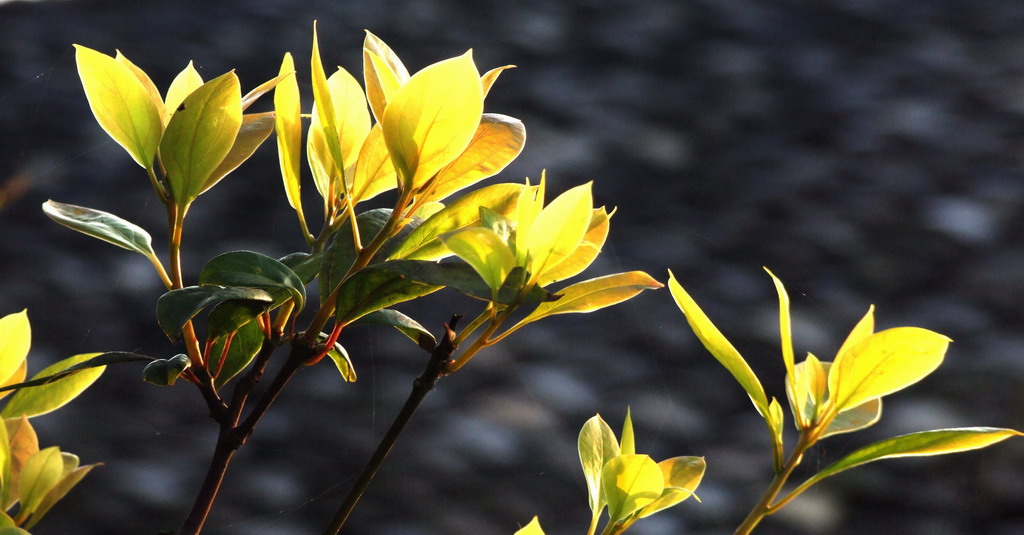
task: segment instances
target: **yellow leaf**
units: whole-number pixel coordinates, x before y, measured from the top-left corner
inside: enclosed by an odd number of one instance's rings
[[[145,88],[158,112],[161,117],[164,115],[164,104],[158,89],[147,74],[140,68],[133,63],[118,50],[116,52],[115,59],[130,69],[136,76]]]
[[[261,97],[268,92],[276,88],[278,84],[287,78],[294,77],[294,68],[291,71],[280,73],[275,77],[261,84],[244,95],[241,100],[241,106],[243,111],[247,109]]]
[[[76,49],[76,60],[78,71],[92,111],[102,128],[119,144],[124,147],[136,162],[145,169],[151,167],[161,138],[163,124],[160,111],[153,101],[148,89],[131,68],[112,57],[80,45],[74,45]]]
[[[163,119],[164,124],[168,123],[172,115],[177,111],[184,99],[197,89],[202,86],[204,82],[201,76],[195,68],[192,61],[189,61],[188,65],[173,79],[167,91],[165,99],[165,108]]]
[[[619,444],[611,428],[598,414],[588,420],[581,429],[578,439],[578,450],[588,490],[590,507],[594,516],[598,516],[606,503],[601,489],[602,485],[602,469],[612,459],[620,454]]]
[[[333,207],[334,200],[342,193],[331,187],[339,185],[330,183],[339,179],[344,170],[342,163],[344,160],[340,141],[338,135],[339,130],[336,120],[338,116],[336,112],[330,86],[320,57],[316,24],[314,20],[313,40],[311,60],[311,68],[314,102],[307,151],[312,154],[312,147],[317,146],[316,159],[322,171],[317,184],[321,194],[325,200],[326,206]],[[310,167],[314,167],[314,158],[310,157]],[[317,173],[314,168],[314,176],[316,179]]]
[[[837,353],[837,357],[848,351],[861,341],[874,333],[874,318],[873,314],[874,308],[872,304],[865,315],[854,327],[840,348]]]
[[[749,395],[754,405],[762,416],[767,420],[770,416],[768,407],[769,403],[763,388],[756,375],[739,353],[710,320],[685,290],[679,284],[670,270],[669,287],[670,291],[677,305],[685,316],[691,328],[704,346],[734,377]]]
[[[794,371],[795,361],[792,340],[790,309],[790,303],[788,295],[781,281],[768,269],[764,268],[771,277],[777,290],[779,303],[779,318],[781,345],[781,349],[787,376],[787,384],[787,388],[793,388],[801,399],[803,398],[803,391],[804,385],[800,384],[795,384],[791,386],[788,383],[795,378]],[[798,419],[802,413],[798,413]]]
[[[882,411],[882,400],[878,397],[839,413],[829,422],[825,430],[819,437],[821,439],[834,435],[856,431],[869,427],[879,421]]]
[[[344,69],[339,68],[327,81],[335,117],[333,123],[342,155],[341,168],[347,169],[356,163],[360,150],[370,130],[370,115],[368,110],[365,96],[361,87],[354,77]]]
[[[839,355],[829,371],[829,391],[836,409],[840,412],[904,388],[920,380],[933,371],[941,364],[946,350],[951,340],[947,337],[929,330],[913,327],[900,327],[882,331],[864,338],[847,351]]]
[[[39,451],[28,460],[23,467],[18,482],[18,494],[20,498],[19,516],[23,514],[31,514],[50,490],[58,483],[63,474],[63,461],[60,450],[55,445]]]
[[[106,369],[104,365],[83,370],[42,385],[18,390],[0,412],[0,416],[7,418],[19,417],[25,415],[32,417],[48,413],[59,408],[74,399],[99,378]],[[66,358],[50,365],[34,375],[33,379],[49,376],[99,355],[101,353],[87,353]]]
[[[515,330],[527,324],[555,314],[576,313],[586,313],[613,305],[631,298],[644,290],[662,288],[662,284],[643,272],[635,271],[604,276],[573,284],[555,293],[556,300],[543,302],[510,330]]]
[[[10,446],[10,470],[12,481],[16,480],[24,465],[39,449],[38,438],[27,417],[22,417],[5,419],[5,428]]]
[[[627,413],[625,417],[620,438],[620,455],[632,455],[636,453],[635,448],[635,440],[630,408],[627,406]]]
[[[635,512],[652,503],[660,497],[664,489],[664,478],[661,468],[648,455],[622,454],[609,461],[602,470],[602,489],[607,501],[610,525],[625,519]]]
[[[786,391],[798,430],[806,428],[816,421],[821,404],[825,398],[827,391],[827,370],[814,355],[808,354],[806,361],[795,364],[792,378],[787,376]]]
[[[544,276],[547,270],[556,266],[576,251],[588,229],[593,208],[591,182],[566,191],[541,210],[531,225],[527,244],[531,282],[535,282]]]
[[[371,108],[376,119],[380,121],[389,98],[398,88],[409,80],[410,76],[408,71],[399,58],[385,42],[367,30],[363,45],[363,57],[364,79]]]
[[[31,345],[31,328],[26,309],[20,312],[9,314],[0,319],[0,381],[5,383],[16,374],[17,370],[24,364]]]
[[[517,265],[526,265],[529,254],[528,245],[529,236],[535,220],[542,209],[545,196],[546,171],[542,171],[539,186],[531,187],[527,178],[526,187],[521,190],[517,203],[516,216],[516,223],[515,248]]]
[[[453,161],[437,173],[429,194],[430,199],[443,199],[454,193],[500,172],[519,155],[525,142],[525,127],[519,119],[497,114],[484,114],[468,147]]]
[[[376,124],[372,127],[361,148],[359,157],[356,163],[352,186],[352,195],[355,202],[360,202],[368,200],[379,194],[397,187],[397,175],[382,134],[380,125]]]
[[[575,276],[589,267],[599,254],[606,240],[609,230],[610,214],[602,207],[592,210],[590,223],[586,233],[580,244],[572,254],[544,272],[538,280],[538,284],[543,286]]]
[[[0,384],[0,387],[4,387],[16,384],[24,381],[27,376],[27,359],[24,359],[18,368],[7,380]],[[12,390],[0,392],[0,399],[1,399],[14,392]]]
[[[469,51],[461,56],[436,63],[415,74],[399,89],[388,103],[381,124],[385,141],[399,175],[405,187],[417,190],[464,151],[476,132],[483,109],[483,97],[479,74]]]
[[[525,526],[516,532],[514,535],[545,535],[541,527],[537,516],[534,516],[530,523]]]
[[[658,463],[662,471],[665,482],[665,487],[660,497],[652,503],[646,506],[636,514],[638,518],[643,518],[673,506],[691,497],[701,481],[706,469],[706,463],[702,457],[682,456],[667,459]]]
[[[275,126],[280,167],[286,195],[289,205],[299,213],[299,217],[302,218],[300,169],[302,142],[301,115],[301,103],[297,79],[294,75],[281,81],[274,90]],[[279,72],[283,74],[295,71],[293,58],[290,53],[285,53]]]
[[[484,97],[486,97],[497,78],[505,70],[515,68],[515,65],[507,65],[491,69],[482,76],[481,81]]]
[[[201,194],[211,188],[227,175],[247,160],[255,151],[269,136],[274,129],[275,118],[273,111],[257,114],[244,114],[235,140],[231,148],[224,158],[208,179],[199,193]]]
[[[472,227],[459,230],[441,237],[442,242],[453,252],[469,264],[481,277],[491,289],[494,297],[515,264],[515,259],[512,252],[498,234],[489,229],[480,227]]]
[[[178,205],[187,205],[205,189],[208,180],[232,149],[242,123],[241,97],[238,79],[234,72],[229,72],[206,83],[187,96],[172,116],[160,144],[160,157],[166,171],[167,180],[174,200]]]
[[[336,186],[341,183],[341,172],[337,167],[328,147],[324,128],[321,125],[316,104],[314,104],[311,122],[307,134],[307,144],[306,148],[308,164],[314,179],[314,184],[324,201],[326,207],[331,207],[336,199],[342,194],[332,188],[332,184]]]

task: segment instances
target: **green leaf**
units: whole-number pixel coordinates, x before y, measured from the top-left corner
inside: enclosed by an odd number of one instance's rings
[[[702,457],[682,456],[664,460],[658,463],[662,471],[665,483],[665,487],[660,497],[656,500],[637,512],[637,518],[643,518],[654,514],[677,504],[693,496],[695,491],[703,477],[706,469],[706,463]]]
[[[469,264],[479,275],[492,291],[492,295],[496,297],[499,290],[516,263],[514,254],[502,238],[490,228],[472,227],[459,230],[440,237],[443,243],[460,258]]]
[[[5,382],[15,374],[25,361],[31,346],[31,328],[26,309],[20,312],[9,314],[0,319],[0,383]]]
[[[578,439],[578,450],[581,463],[588,489],[590,509],[596,518],[607,503],[602,492],[602,471],[605,465],[612,459],[618,456],[620,452],[619,445],[614,433],[605,421],[598,414],[588,420],[581,429]]]
[[[327,355],[338,370],[345,382],[354,382],[358,379],[355,370],[347,351],[341,344],[335,343],[333,348],[328,351]],[[326,341],[326,335],[322,338]]]
[[[399,311],[388,309],[380,309],[363,316],[349,325],[355,326],[360,325],[381,325],[393,327],[415,342],[419,347],[432,352],[436,345],[436,339],[430,332],[419,323]]]
[[[514,213],[520,192],[525,188],[522,184],[502,183],[489,186],[467,193],[427,219],[414,230],[389,257],[389,259],[436,260],[452,255],[451,251],[440,241],[439,236],[464,228],[481,226],[480,207],[484,206],[508,218]]]
[[[188,356],[183,354],[179,354],[167,359],[157,359],[147,364],[143,371],[142,376],[143,380],[151,384],[159,386],[172,386],[183,372],[191,366],[191,362]]]
[[[534,516],[532,520],[525,526],[517,531],[514,535],[545,535],[541,527],[537,516]]]
[[[900,327],[881,331],[864,338],[847,351],[839,355],[829,371],[829,389],[831,401],[839,412],[858,406],[871,399],[877,398],[905,388],[927,376],[941,364],[946,350],[951,340],[947,337],[929,330],[913,327]]]
[[[279,261],[294,271],[300,278],[304,284],[309,284],[319,273],[323,256],[323,253],[318,253],[312,254],[300,252],[296,252],[282,257]]]
[[[226,301],[215,306],[210,312],[206,321],[206,339],[212,341],[217,340],[230,333],[236,332],[240,328],[249,323],[272,307],[273,303],[250,301]]]
[[[272,295],[263,289],[250,287],[231,287],[207,285],[189,287],[173,290],[162,295],[157,301],[157,320],[162,329],[171,341],[176,341],[177,337],[184,325],[203,309],[215,305],[232,300],[239,300],[271,303],[274,299]]]
[[[273,111],[259,114],[246,114],[242,116],[242,121],[235,140],[230,149],[221,162],[205,182],[199,194],[203,193],[214,186],[229,173],[233,171],[252,156],[255,151],[269,136],[274,129],[275,118]]]
[[[286,290],[296,302],[296,308],[302,309],[305,299],[305,288],[302,279],[292,270],[276,259],[251,251],[234,251],[219,255],[208,262],[200,273],[199,285],[237,286],[270,290]]]
[[[80,45],[74,45],[76,52],[76,61],[79,74],[92,111],[102,128],[119,144],[124,147],[136,162],[144,168],[150,168],[161,139],[163,124],[160,110],[154,102],[147,88],[130,67],[112,57]]]
[[[320,270],[320,303],[323,304],[342,280],[352,266],[357,256],[350,222],[346,222],[335,235],[333,242],[323,254]],[[391,216],[392,210],[383,208],[368,211],[358,215],[356,220],[361,243],[365,244],[372,240],[383,228]]]
[[[440,263],[417,260],[392,260],[380,265],[413,281],[438,287],[446,286],[470,296],[487,301],[493,300],[492,290],[472,267],[461,261]],[[521,296],[521,288],[526,279],[522,268],[517,267],[511,271],[505,282],[497,293],[496,302],[503,304],[526,304],[537,303],[554,298],[543,288],[535,286]]]
[[[218,389],[222,387],[249,365],[262,348],[265,338],[264,333],[256,322],[249,322],[238,329],[231,338],[231,342],[223,366],[220,361],[224,346],[228,339],[226,336],[219,339],[212,346],[209,359],[210,363],[210,369],[216,372],[215,385]]]
[[[395,304],[414,299],[438,290],[441,286],[421,283],[411,279],[402,274],[391,269],[390,262],[362,269],[347,279],[340,285],[336,303],[335,317],[338,323],[346,325],[373,311],[389,307]]]
[[[1021,432],[1011,429],[983,427],[969,427],[934,430],[914,433],[883,440],[857,450],[819,472],[799,487],[805,488],[825,478],[855,467],[882,459],[906,457],[928,456],[961,452],[983,448],[1015,436],[1022,436]]]
[[[767,398],[759,379],[740,354],[709,319],[692,298],[678,283],[671,271],[669,271],[670,278],[668,284],[671,294],[677,305],[683,313],[694,332],[708,351],[728,370],[744,389],[761,415],[767,420],[770,418]]]
[[[98,379],[105,369],[105,365],[96,365],[90,361],[88,368],[78,368],[73,375],[66,375],[55,380],[50,380],[40,386],[20,390],[13,395],[0,414],[5,418],[12,418],[24,415],[32,417],[48,413],[59,408],[74,399]],[[67,370],[78,364],[85,364],[102,353],[88,353],[73,356],[59,361],[45,368],[33,376],[33,380],[45,378]]]
[[[64,464],[59,447],[53,446],[39,451],[26,462],[21,472],[18,483],[18,494],[20,498],[19,516],[23,515],[28,516],[34,511],[45,497],[59,482],[63,474]]]
[[[483,93],[479,75],[470,51],[461,56],[436,63],[418,72],[399,88],[388,102],[380,121],[384,139],[404,188],[418,190],[432,177],[461,154],[471,141],[480,122],[483,109]]]
[[[23,529],[15,527],[0,527],[0,535],[31,535],[29,532]],[[5,512],[3,516],[7,516]]]
[[[43,212],[54,221],[68,228],[99,239],[130,251],[137,252],[149,258],[156,258],[151,242],[151,237],[144,229],[117,216],[106,212],[89,208],[49,200],[42,205]]]
[[[188,205],[207,188],[209,180],[233,147],[242,123],[241,97],[238,79],[234,72],[229,72],[204,84],[189,95],[172,115],[160,144],[160,155],[174,201],[179,207]]]
[[[525,127],[521,121],[515,118],[498,114],[484,113],[475,133],[466,149],[454,160],[438,172],[430,195],[431,199],[443,199],[454,193],[499,173],[519,155],[525,143],[526,135]]]
[[[635,512],[651,504],[661,496],[664,488],[664,478],[661,468],[648,455],[624,454],[611,459],[605,466],[602,472],[602,489],[607,501],[610,525],[626,519]]]
[[[570,313],[589,313],[628,300],[644,290],[662,288],[662,284],[643,272],[635,271],[604,276],[571,285],[554,293],[558,300],[542,302],[537,308],[515,325],[514,329],[552,315]]]

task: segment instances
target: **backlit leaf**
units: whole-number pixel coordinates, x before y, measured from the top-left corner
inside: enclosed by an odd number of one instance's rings
[[[35,453],[39,451],[39,447],[37,435],[26,416],[4,420],[7,441],[9,441],[10,481],[16,481],[24,465]]]
[[[388,103],[381,121],[382,132],[396,169],[405,186],[417,189],[461,154],[475,135],[483,110],[483,99],[480,78],[470,52],[461,56],[436,63],[415,74],[394,95]]]
[[[920,380],[936,369],[941,364],[950,339],[938,333],[915,327],[900,327],[882,331],[864,338],[847,351],[839,355],[829,371],[829,389],[832,401],[840,412],[904,388]]]
[[[543,208],[543,202],[545,197],[546,171],[542,171],[540,182],[538,186],[530,187],[528,178],[525,186],[520,192],[516,208],[516,225],[515,246],[517,265],[526,265],[529,257],[529,241],[534,222]]]
[[[790,303],[788,295],[781,281],[769,270],[765,267],[765,271],[769,274],[773,281],[777,291],[779,302],[779,318],[781,345],[781,349],[787,377],[787,381],[792,381],[795,377],[794,371],[795,361],[792,340],[790,308]],[[793,387],[797,393],[801,398],[803,393],[804,385],[796,384]]]
[[[589,228],[593,207],[591,183],[587,183],[569,190],[559,196],[540,211],[529,230],[527,245],[530,261],[528,270],[531,274],[533,280],[537,280],[543,276],[547,270],[553,268],[575,252]]]
[[[479,207],[484,206],[506,217],[514,215],[519,195],[524,188],[522,184],[502,183],[481,188],[461,196],[456,200],[420,224],[396,250],[390,255],[390,259],[437,260],[453,254],[440,240],[440,236],[463,228],[481,226]]]
[[[294,75],[294,69],[291,71],[280,73],[275,77],[261,84],[244,95],[241,100],[241,104],[243,111],[247,109],[261,97],[268,92],[276,88],[277,85],[284,80]]]
[[[205,265],[199,276],[199,285],[237,286],[270,290],[287,290],[296,302],[296,307],[301,309],[305,301],[305,286],[302,279],[280,261],[262,254],[250,251],[232,251],[213,258]]]
[[[355,382],[357,378],[356,372],[346,349],[340,343],[335,343],[333,348],[326,354],[338,370],[345,382]]]
[[[627,406],[627,413],[625,417],[620,438],[620,454],[625,455],[632,455],[636,453],[634,432],[630,409]]]
[[[439,263],[415,260],[393,260],[380,265],[411,280],[438,287],[445,286],[470,296],[487,301],[493,300],[502,304],[522,304],[539,303],[553,298],[546,290],[537,286],[532,287],[528,292],[522,293],[525,275],[521,267],[514,268],[499,289],[495,298],[492,290],[472,267],[461,261]]]
[[[164,103],[157,88],[148,75],[140,68],[133,63],[118,50],[115,55],[115,59],[127,67],[135,74],[149,95],[151,101],[158,111],[158,113],[162,118],[164,111]]]
[[[339,67],[337,71],[330,76],[327,81],[335,117],[333,122],[342,155],[341,169],[348,169],[356,162],[361,148],[370,130],[370,114],[367,108],[366,98],[361,87],[354,77],[345,70]]]
[[[837,414],[829,424],[824,433],[818,438],[822,439],[833,435],[861,430],[875,424],[880,419],[882,411],[882,399],[876,398]]]
[[[525,127],[520,120],[504,115],[488,113],[482,116],[476,131],[466,149],[454,160],[444,168],[438,172],[430,195],[431,199],[443,199],[460,190],[497,174],[516,158],[522,150],[526,139]]]
[[[264,289],[244,287],[230,287],[206,285],[200,286],[188,287],[167,292],[158,299],[157,306],[157,320],[163,331],[172,341],[176,341],[179,333],[184,325],[203,309],[212,306],[231,300],[243,300],[269,303],[273,302],[273,296]]]
[[[63,473],[60,479],[43,498],[36,507],[35,511],[30,519],[26,524],[27,527],[31,528],[61,499],[72,489],[94,468],[100,464],[91,464],[72,469]]]
[[[363,46],[363,58],[364,78],[368,100],[374,115],[378,122],[382,120],[385,108],[389,99],[410,77],[409,72],[391,48],[378,37],[367,31]]]
[[[602,479],[602,469],[612,459],[618,456],[620,452],[618,442],[613,432],[606,422],[598,414],[586,421],[580,432],[578,439],[578,450],[588,490],[590,507],[594,516],[599,515],[606,502],[601,491]]]
[[[195,68],[193,62],[189,61],[188,65],[181,71],[176,76],[172,81],[167,90],[165,100],[165,108],[164,125],[168,122],[172,116],[179,108],[184,99],[197,89],[202,86],[204,82],[201,76]]]
[[[0,381],[5,382],[15,374],[25,361],[31,345],[31,328],[26,309],[20,312],[9,314],[0,319]]]
[[[20,389],[10,399],[0,414],[3,418],[15,418],[24,415],[30,418],[50,412],[59,408],[74,399],[97,380],[105,370],[105,366],[93,366],[39,386]],[[33,376],[33,379],[44,378],[85,362],[103,353],[88,353],[73,356],[59,361],[45,368]]]
[[[59,447],[53,446],[39,451],[26,462],[21,472],[18,483],[18,494],[20,498],[20,505],[19,514],[30,513],[35,510],[48,492],[55,487],[62,477],[64,465]]]
[[[702,457],[683,456],[667,459],[658,463],[664,477],[665,487],[660,497],[652,503],[646,506],[637,513],[638,518],[646,517],[673,506],[691,497],[701,481],[706,469],[706,463]]]
[[[27,376],[27,360],[23,360],[21,364],[17,369],[7,380],[0,384],[0,399],[10,394],[12,390],[3,390],[4,387],[15,385],[24,381]]]
[[[534,516],[532,520],[525,526],[517,531],[514,535],[545,535],[541,527],[537,516]]]
[[[163,127],[161,112],[153,101],[148,89],[131,68],[112,57],[80,45],[74,45],[76,50],[76,61],[79,74],[91,109],[101,127],[119,144],[124,147],[136,162],[145,169],[151,167],[159,144]]]
[[[499,235],[490,229],[479,227],[472,227],[459,230],[441,237],[442,242],[454,253],[469,264],[492,290],[495,296],[514,266],[515,258],[513,253]]]
[[[229,173],[234,170],[251,157],[255,151],[269,136],[274,129],[275,118],[273,112],[256,114],[245,114],[233,145],[220,164],[209,177],[201,190],[200,194],[210,189]]]
[[[761,383],[751,368],[739,353],[710,320],[691,297],[679,284],[670,270],[670,276],[668,284],[670,291],[677,305],[684,314],[692,329],[705,347],[733,376],[740,384],[750,397],[753,403],[763,417],[768,418],[768,401]]]
[[[560,262],[545,271],[538,280],[538,284],[543,286],[575,276],[589,267],[599,254],[606,240],[609,230],[609,215],[603,207],[592,210],[590,223],[582,241],[574,252]]]
[[[152,357],[126,352],[106,352],[96,354],[92,357],[81,361],[73,365],[47,375],[40,372],[33,379],[19,383],[9,384],[0,387],[0,391],[7,391],[18,390],[29,387],[34,387],[48,384],[85,370],[119,363],[156,360]]]
[[[316,133],[321,136],[323,146],[319,153],[319,158],[324,169],[328,171],[333,167],[338,168],[339,172],[345,168],[339,166],[343,159],[341,143],[338,137],[339,128],[336,122],[338,114],[334,107],[334,100],[331,95],[331,90],[321,58],[319,49],[316,22],[314,21],[313,41],[311,61],[311,70],[314,100],[313,119],[311,123],[309,143],[314,143],[313,134]],[[320,192],[327,200],[329,188],[325,188]],[[334,201],[328,200],[329,206]]]
[[[1020,432],[1012,429],[980,427],[933,430],[909,434],[884,440],[859,449],[819,472],[800,486],[803,488],[832,475],[871,462],[884,459],[902,457],[928,456],[960,452],[983,448],[1015,436],[1022,436]]]
[[[505,70],[515,68],[515,65],[506,65],[500,67],[494,68],[486,72],[481,78],[481,82],[484,96],[486,97],[497,78]]]
[[[635,512],[651,504],[661,496],[664,488],[664,478],[661,468],[648,455],[622,454],[607,462],[602,472],[602,488],[607,501],[609,516],[609,523],[613,524],[625,519]]]
[[[832,363],[821,363],[813,354],[808,354],[806,361],[795,364],[792,378],[787,378],[786,385],[786,391],[798,430],[804,428],[817,420],[820,407],[827,394],[827,371]]]
[[[365,140],[360,152],[353,175],[352,194],[354,201],[359,202],[368,200],[379,194],[397,188],[397,175],[378,123],[377,124],[372,127]]]
[[[862,319],[855,325],[837,353],[837,357],[842,354],[848,351],[861,341],[874,333],[874,306],[872,305]]]
[[[290,206],[298,212],[302,214],[300,172],[302,152],[301,103],[297,79],[294,74],[278,83],[274,91],[275,125],[279,160],[286,196]],[[285,53],[280,69],[279,74],[294,73],[295,69],[294,62],[290,53]]]
[[[264,333],[256,322],[249,322],[238,329],[231,338],[231,342],[223,366],[220,362],[223,349],[228,337],[221,337],[212,347],[208,358],[211,370],[219,370],[215,378],[215,386],[219,389],[246,368],[260,351],[264,342]]]
[[[187,96],[172,116],[160,144],[160,155],[173,198],[179,206],[187,205],[206,189],[208,180],[232,149],[242,123],[241,97],[238,79],[234,72],[229,72],[204,84]]]
[[[363,316],[350,324],[351,326],[362,325],[383,325],[393,327],[415,342],[418,346],[431,352],[437,343],[432,333],[410,317],[396,310],[386,309],[381,309]]]
[[[664,286],[644,272],[636,271],[603,276],[574,284],[554,293],[558,300],[543,302],[526,317],[521,320],[514,328],[518,328],[524,325],[552,315],[570,313],[587,313],[628,300],[644,290],[660,288]]]
[[[106,212],[89,208],[49,200],[41,206],[45,214],[56,222],[66,227],[148,257],[156,257],[152,248],[150,235],[144,229],[117,216]]]
[[[437,291],[440,286],[419,283],[389,269],[389,262],[362,269],[347,279],[339,288],[335,313],[336,321],[342,324],[348,324],[369,313]]]

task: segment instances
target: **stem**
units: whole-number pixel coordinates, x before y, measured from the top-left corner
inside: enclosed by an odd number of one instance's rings
[[[434,387],[438,378],[445,374],[446,367],[456,348],[454,344],[455,334],[452,329],[458,321],[459,316],[453,316],[448,324],[444,325],[445,333],[435,348],[424,371],[413,383],[413,387],[408,399],[361,473],[359,477],[325,531],[323,535],[337,535],[367,489],[382,464],[396,443],[399,437],[424,398]]]
[[[190,513],[181,531],[181,535],[196,535],[200,533],[212,507],[214,501],[219,490],[232,457],[240,445],[234,437],[230,428],[221,427],[217,442],[208,470]]]
[[[735,530],[734,535],[749,535],[764,517],[775,512],[777,508],[772,504],[795,469],[801,463],[804,452],[817,441],[804,431],[800,436],[793,450],[781,469],[777,472],[770,485],[761,499],[754,507],[739,527]]]
[[[594,535],[600,518],[600,514],[599,513],[592,516],[592,519],[587,531],[587,535]]]

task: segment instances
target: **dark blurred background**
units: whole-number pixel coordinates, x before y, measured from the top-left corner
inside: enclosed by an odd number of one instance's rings
[[[910,390],[887,398],[882,422],[867,432],[830,438],[806,466],[819,467],[874,439],[937,427],[979,425],[1024,428],[1024,209],[1024,3],[998,0],[779,0],[380,1],[157,2],[73,0],[0,3],[0,183],[10,195],[0,214],[0,314],[28,308],[34,331],[31,369],[84,351],[133,350],[164,357],[177,353],[155,325],[153,309],[162,288],[145,259],[56,226],[38,208],[48,198],[114,212],[149,229],[160,252],[166,245],[164,216],[143,172],[95,123],[77,78],[72,43],[127,55],[163,89],[190,59],[207,79],[236,68],[246,90],[275,75],[284,51],[295,54],[308,110],[308,64],[312,21],[318,18],[324,63],[343,66],[360,77],[363,28],[377,33],[415,70],[472,48],[480,70],[511,63],[487,100],[487,110],[517,116],[527,124],[527,149],[501,177],[514,182],[547,170],[551,194],[592,179],[597,203],[618,207],[605,253],[588,274],[641,269],[664,281],[670,268],[761,375],[771,395],[783,397],[774,290],[761,265],[785,280],[792,297],[797,350],[828,359],[870,304],[876,304],[879,328],[918,324],[954,338],[945,366]],[[575,449],[578,428],[598,411],[618,430],[628,404],[633,410],[639,449],[657,458],[705,454],[709,466],[700,497],[636,524],[636,535],[731,533],[772,477],[766,431],[740,388],[699,345],[664,289],[588,316],[566,316],[535,324],[479,357],[429,396],[350,523],[351,535],[510,534],[537,513],[549,534],[583,533],[590,514]],[[361,379],[347,385],[327,366],[300,374],[237,457],[205,532],[211,534],[306,534],[321,530],[400,406],[427,356],[393,331],[364,330],[345,337]],[[216,432],[197,393],[187,386],[160,389],[139,381],[139,366],[109,369],[98,384],[64,410],[34,420],[42,441],[103,463],[42,522],[37,534],[150,534],[180,526],[202,478]],[[1011,441],[983,451],[940,458],[886,461],[834,477],[762,524],[761,534],[891,533],[939,535],[1024,533],[1024,443]],[[248,163],[196,203],[187,221],[185,255],[190,275],[216,253],[240,248],[281,256],[303,246],[281,188],[272,141]],[[454,312],[476,313],[475,303],[441,296],[404,309],[435,331]],[[317,199],[309,196],[306,208],[315,227]]]

